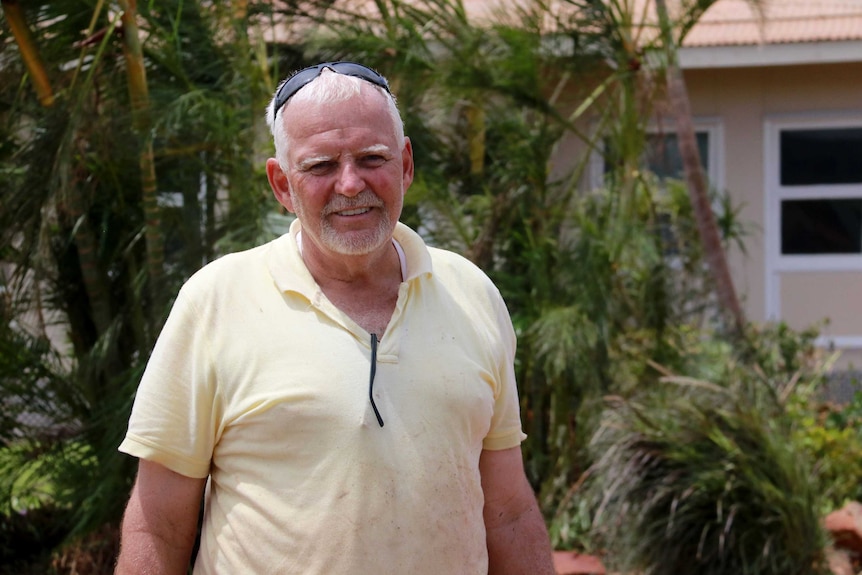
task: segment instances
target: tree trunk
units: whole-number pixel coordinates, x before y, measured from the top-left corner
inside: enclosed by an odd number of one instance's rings
[[[733,284],[725,252],[723,247],[708,193],[708,188],[697,145],[686,85],[678,62],[675,42],[665,0],[655,0],[667,59],[667,89],[671,108],[675,117],[679,147],[684,167],[686,179],[699,233],[708,265],[715,284],[716,293],[721,310],[735,332],[740,337],[744,335],[745,318]]]
[[[146,265],[149,281],[153,324],[158,328],[164,312],[163,306],[164,258],[164,239],[161,227],[161,217],[157,193],[156,178],[151,129],[150,106],[145,66],[137,23],[136,0],[120,0],[124,33],[124,52],[127,68],[127,78],[133,115],[134,127],[141,140],[139,163],[141,175],[142,198],[145,221]]]
[[[54,99],[52,88],[46,70],[17,0],[2,0],[2,5],[5,15],[19,48],[23,60],[29,73],[40,102],[45,108],[53,105]]]

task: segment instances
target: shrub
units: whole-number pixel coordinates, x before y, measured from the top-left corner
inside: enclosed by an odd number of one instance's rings
[[[593,532],[606,544],[617,567],[667,575],[698,573],[705,575],[785,575],[818,573],[823,562],[824,537],[819,521],[817,487],[805,458],[800,458],[791,440],[791,427],[777,405],[768,405],[768,396],[746,385],[719,386],[680,377],[632,400],[616,399],[606,413],[605,421],[594,436],[590,446],[595,458],[591,488],[597,506]]]
[[[823,494],[821,513],[825,514],[842,506],[849,501],[862,501],[862,392],[856,392],[851,401],[845,405],[821,400],[821,394],[812,393],[805,397],[795,397],[788,407],[788,411],[799,420],[793,438],[800,450],[811,460],[816,462],[815,471]]]

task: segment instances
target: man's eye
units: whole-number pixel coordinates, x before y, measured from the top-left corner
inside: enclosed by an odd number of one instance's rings
[[[386,157],[382,155],[370,155],[363,157],[362,161],[365,166],[370,167],[377,167],[383,165],[386,161]]]
[[[331,172],[334,168],[335,162],[319,162],[314,164],[313,164],[307,168],[307,171],[314,175],[323,175]]]

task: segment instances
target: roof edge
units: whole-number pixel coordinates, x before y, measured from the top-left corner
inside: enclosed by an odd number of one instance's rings
[[[682,47],[679,51],[679,62],[683,69],[739,68],[834,63],[862,62],[862,39],[853,41],[825,41],[797,43],[724,46],[696,47]]]

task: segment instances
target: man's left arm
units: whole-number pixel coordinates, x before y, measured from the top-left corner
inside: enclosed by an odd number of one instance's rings
[[[520,447],[501,450],[482,450],[479,466],[484,497],[484,519],[487,535],[487,545],[489,557],[489,575],[555,575],[552,551],[545,523],[534,494],[525,474]]]

